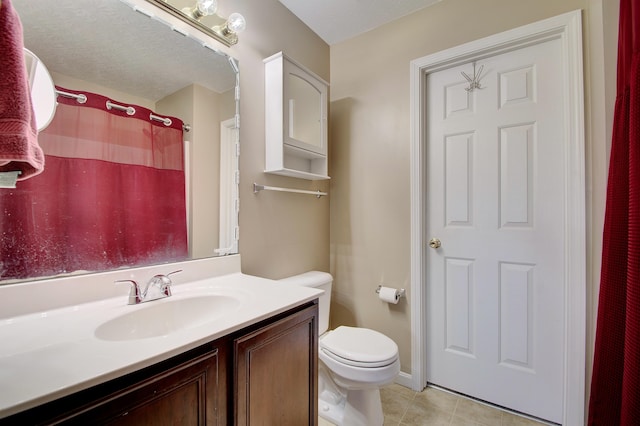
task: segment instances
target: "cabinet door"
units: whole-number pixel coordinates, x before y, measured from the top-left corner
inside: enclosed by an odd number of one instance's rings
[[[235,424],[239,426],[248,425],[263,425],[296,426],[317,424],[317,305],[314,305],[259,329],[234,341],[235,368],[234,377],[236,387],[235,416]]]
[[[124,426],[155,425],[225,425],[224,419],[219,419],[218,407],[219,389],[217,388],[219,365],[218,353],[215,353],[168,371],[164,377],[157,377],[140,385],[129,393],[120,396],[115,400],[94,411],[107,413],[106,419],[109,424]]]
[[[210,426],[227,424],[224,417],[226,413],[224,393],[225,388],[219,389],[219,372],[226,367],[222,363],[218,351],[202,356],[125,390],[106,403],[100,405],[73,420],[73,424],[105,424],[122,426],[161,425],[172,426],[177,425]]]
[[[321,155],[327,156],[327,89],[326,84],[303,69],[289,61],[284,61],[284,68],[284,122],[285,134],[284,143]]]

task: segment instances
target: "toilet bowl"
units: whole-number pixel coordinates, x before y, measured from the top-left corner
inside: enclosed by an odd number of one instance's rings
[[[328,325],[332,278],[331,274],[315,271],[279,280],[285,284],[308,286],[322,289],[326,292],[319,298],[319,370],[318,384],[319,396],[319,415],[338,426],[375,426],[384,424],[379,390],[380,386],[393,382],[400,372],[400,365],[397,345],[392,339],[374,330],[356,327],[339,326],[334,330],[328,331]]]

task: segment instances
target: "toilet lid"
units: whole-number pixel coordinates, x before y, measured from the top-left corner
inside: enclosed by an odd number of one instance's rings
[[[341,326],[326,334],[320,341],[320,348],[326,355],[346,364],[362,367],[378,367],[388,365],[395,361],[398,355],[398,348],[395,342],[386,336],[376,331],[364,328],[358,328]]]

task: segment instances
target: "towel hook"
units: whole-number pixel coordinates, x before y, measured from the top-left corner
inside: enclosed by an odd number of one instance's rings
[[[484,65],[480,66],[476,73],[476,63],[474,60],[473,65],[473,78],[469,77],[463,70],[461,73],[462,75],[468,82],[470,86],[464,89],[468,92],[471,92],[476,89],[482,89],[480,82],[480,80]]]

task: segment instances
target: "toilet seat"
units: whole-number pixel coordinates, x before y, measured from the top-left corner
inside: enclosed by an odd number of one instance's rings
[[[398,348],[395,342],[386,336],[374,330],[363,328],[341,326],[324,335],[320,340],[320,350],[327,356],[338,362],[348,365],[363,368],[375,368],[387,366],[395,362],[398,357]]]

